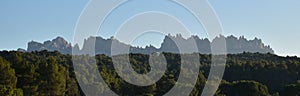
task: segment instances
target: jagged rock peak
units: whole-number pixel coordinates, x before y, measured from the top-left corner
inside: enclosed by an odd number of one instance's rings
[[[254,38],[253,40],[247,40],[244,36],[236,37],[232,35],[226,37],[222,35],[219,36],[215,38],[211,41],[206,38],[199,38],[198,36],[194,35],[191,36],[186,39],[184,38],[179,34],[173,36],[169,34],[167,35],[166,35],[162,43],[160,48],[155,48],[154,46],[150,45],[144,48],[140,47],[135,47],[128,44],[122,42],[113,37],[106,39],[103,38],[98,36],[92,36],[88,38],[85,39],[83,45],[80,49],[79,46],[75,44],[74,48],[73,49],[78,52],[85,53],[91,53],[95,52],[96,54],[100,54],[111,55],[111,46],[114,45],[118,47],[116,50],[124,50],[115,54],[124,54],[121,52],[126,51],[125,48],[130,48],[130,52],[133,53],[137,53],[150,54],[154,52],[172,52],[177,53],[179,52],[177,44],[174,42],[179,42],[180,46],[190,46],[190,44],[193,44],[194,40],[198,48],[198,52],[205,54],[210,54],[211,52],[211,43],[216,42],[220,40],[226,40],[227,52],[227,53],[232,54],[247,52],[273,53],[274,53],[273,49],[268,45],[265,45],[262,41],[262,40],[258,38]],[[64,38],[60,36],[56,38],[50,41],[50,40],[46,41],[43,43],[32,41],[28,43],[28,47],[27,51],[29,52],[34,51],[38,51],[45,50],[52,51],[56,50],[64,54],[69,54],[72,52],[72,48],[71,44],[67,42]],[[186,50],[190,50],[189,47],[186,47]]]
[[[43,43],[41,43],[33,41],[29,42],[28,45],[27,52],[37,51],[46,50],[51,51],[55,51],[55,50],[60,52],[64,54],[68,54],[72,52],[71,51],[72,47],[70,43],[69,43],[62,37],[59,36],[51,41],[50,40],[46,41]]]

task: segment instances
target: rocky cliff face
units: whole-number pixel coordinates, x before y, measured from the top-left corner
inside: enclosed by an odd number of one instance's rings
[[[186,39],[184,38],[180,35],[173,36],[167,35],[169,36],[165,36],[160,48],[156,48],[152,46],[151,45],[144,48],[138,47],[134,47],[127,44],[121,42],[116,39],[112,38],[108,39],[104,39],[100,37],[93,37],[87,38],[84,42],[83,48],[80,49],[76,44],[73,49],[81,53],[85,53],[92,54],[93,52],[97,52],[94,54],[103,54],[111,56],[112,55],[131,53],[137,53],[150,54],[154,52],[166,52],[179,53],[179,49],[182,49],[187,51],[181,53],[187,53],[194,52],[195,48],[190,47],[192,44],[196,44],[197,48],[196,49],[199,53],[206,54],[210,54],[211,52],[211,43],[216,42],[221,38],[225,39],[227,44],[227,52],[231,54],[246,52],[270,53],[274,54],[274,52],[270,46],[265,46],[261,39],[256,38],[253,40],[247,40],[246,38],[242,37],[236,38],[238,37],[230,36],[226,37],[222,36],[216,38],[211,42],[207,39],[201,39],[197,36],[192,36]],[[43,43],[32,41],[28,43],[28,47],[27,52],[45,50],[52,51],[56,50],[64,54],[71,54],[72,50],[72,48],[71,44],[66,41],[61,37],[56,37],[58,38],[51,40],[53,41],[46,41]],[[94,46],[96,50],[91,50]],[[113,46],[115,47],[110,47]]]
[[[242,37],[237,38],[231,35],[226,38],[227,50],[228,53],[234,53],[232,54],[239,53],[244,52],[244,51],[248,52],[252,52],[252,53],[256,52],[263,53],[274,53],[274,52],[270,46],[265,46],[261,39],[256,38],[253,40],[248,40],[242,36]]]
[[[51,41],[46,41],[43,43],[41,43],[33,41],[29,42],[28,45],[27,52],[37,51],[46,50],[51,51],[55,51],[55,50],[60,52],[64,54],[68,54],[72,52],[71,49],[72,51],[72,47],[70,43],[69,43],[61,37],[58,37],[56,38]]]

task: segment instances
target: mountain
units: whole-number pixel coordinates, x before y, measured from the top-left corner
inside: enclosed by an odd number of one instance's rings
[[[48,41],[50,40],[43,42],[45,43],[41,43],[33,41],[29,42],[28,45],[27,52],[38,51],[44,50],[53,51],[57,50],[58,51],[64,54],[70,54],[72,52],[72,48],[71,44],[67,42],[64,38],[60,37],[58,37],[56,38],[51,41]]]
[[[192,36],[186,39],[179,34],[175,36],[169,35],[165,36],[160,48],[156,48],[151,45],[144,48],[136,47],[123,43],[118,40],[114,38],[105,39],[101,37],[90,37],[84,40],[83,47],[80,49],[78,45],[74,45],[74,51],[77,51],[79,54],[84,53],[93,54],[94,51],[96,55],[97,54],[104,54],[109,56],[114,55],[130,53],[137,53],[150,54],[156,52],[166,52],[179,53],[179,49],[183,49],[187,51],[181,53],[189,53],[193,51],[193,47],[184,47],[192,44],[196,44],[198,52],[204,54],[211,54],[211,47],[210,47],[212,43],[217,42],[222,39],[226,41],[227,49],[227,53],[234,54],[246,52],[250,52],[255,53],[255,52],[264,53],[269,53],[274,54],[273,50],[270,46],[266,46],[261,39],[256,38],[252,40],[248,40],[243,36],[238,38],[232,35],[227,37],[220,36],[210,41],[206,38],[201,40],[198,36]],[[57,37],[51,41],[46,41],[43,43],[32,41],[28,43],[27,53],[28,52],[45,50],[52,51],[56,50],[64,54],[72,54],[72,47],[70,43],[69,43],[61,37]],[[95,51],[91,50],[95,46]],[[185,46],[179,48],[176,46]]]

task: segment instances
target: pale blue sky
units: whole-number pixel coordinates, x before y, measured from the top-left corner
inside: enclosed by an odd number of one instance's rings
[[[230,35],[241,36],[243,35],[249,39],[253,39],[255,37],[261,38],[265,44],[270,45],[275,50],[276,54],[283,55],[296,55],[300,56],[300,45],[297,38],[300,36],[300,0],[209,0],[219,17],[222,23],[225,35]],[[73,38],[73,33],[77,20],[86,4],[88,3],[88,0],[0,0],[0,31],[2,35],[0,39],[0,50],[6,49],[10,50],[13,49],[22,48],[26,49],[27,43],[32,40],[39,41],[41,42],[47,40],[52,39],[60,35],[70,42]],[[141,0],[132,0],[132,2],[115,10],[108,18],[100,30],[99,34],[106,38],[110,37],[122,21],[134,14],[144,11],[154,10],[168,13],[180,19],[190,30],[194,34],[200,35],[200,37],[206,37],[201,27],[188,12],[177,6],[166,1],[160,0],[145,0],[148,2],[141,2]],[[152,44],[158,46],[161,38],[160,35],[150,34],[147,35],[154,37],[159,40],[156,42],[151,41]],[[145,40],[140,40],[138,38],[135,45],[139,45],[143,46],[149,43]],[[131,7],[138,4],[138,7]]]

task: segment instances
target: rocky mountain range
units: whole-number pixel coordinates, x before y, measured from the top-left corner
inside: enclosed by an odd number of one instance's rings
[[[54,39],[51,41],[46,41],[43,43],[32,41],[28,43],[28,47],[26,51],[28,52],[46,50],[50,51],[54,51],[56,50],[64,54],[71,54],[72,52],[72,48],[78,53],[86,53],[93,53],[92,49],[94,46],[95,50],[95,54],[104,54],[109,56],[113,55],[124,54],[129,52],[132,53],[137,53],[150,54],[154,52],[166,52],[179,53],[179,49],[177,46],[190,46],[190,44],[196,44],[198,52],[204,54],[210,54],[211,52],[211,45],[213,42],[217,42],[219,38],[225,38],[227,47],[227,53],[232,54],[240,53],[245,52],[250,52],[269,53],[274,54],[274,53],[273,49],[269,46],[267,46],[263,43],[261,39],[256,38],[252,40],[248,40],[242,36],[243,37],[227,36],[229,37],[220,36],[211,41],[207,39],[201,39],[197,36],[192,36],[186,39],[184,38],[179,34],[175,36],[173,36],[169,35],[165,36],[160,48],[155,48],[155,47],[151,45],[144,47],[146,48],[139,47],[135,47],[128,44],[123,43],[118,40],[113,38],[105,39],[101,37],[90,37],[85,40],[84,41],[83,47],[81,48],[77,45],[72,46],[71,43],[69,43],[64,39],[62,37],[58,37]],[[183,50],[190,50],[189,47],[184,47],[182,48],[187,48]],[[110,47],[113,45],[115,47]]]
[[[72,48],[71,43],[68,43],[65,39],[61,37],[58,37],[56,38],[51,41],[50,40],[46,41],[43,43],[41,43],[34,41],[29,42],[28,45],[27,52],[38,51],[46,50],[51,51],[55,51],[55,50],[60,52],[64,54],[70,54],[72,52]]]

